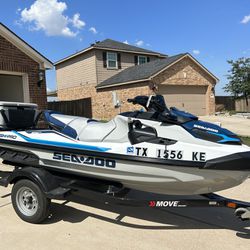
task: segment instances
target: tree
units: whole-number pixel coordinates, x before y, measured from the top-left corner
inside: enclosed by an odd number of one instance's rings
[[[250,94],[250,58],[239,58],[239,59],[235,61],[231,60],[228,60],[228,62],[231,66],[231,69],[228,71],[230,74],[226,76],[229,81],[224,88],[225,91],[230,93],[234,95],[235,98],[240,97],[244,97],[246,100],[248,106],[248,97]]]

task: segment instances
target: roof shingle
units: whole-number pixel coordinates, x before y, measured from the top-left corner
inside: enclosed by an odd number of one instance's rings
[[[149,50],[135,46],[121,42],[116,41],[111,39],[106,39],[104,40],[96,43],[92,45],[95,48],[106,49],[110,49],[126,51],[144,53],[160,55],[161,56],[166,57],[166,55],[162,54],[161,53]]]
[[[163,58],[167,57],[167,55],[157,52],[145,49],[135,46],[127,44],[110,39],[105,39],[105,40],[91,44],[91,46],[73,54],[66,57],[54,63],[55,66],[61,63],[71,59],[86,52],[87,51],[94,49],[114,50],[117,51],[124,51],[130,53],[139,53],[143,54],[154,55]]]
[[[182,53],[184,54],[180,54],[162,59],[160,59],[154,60],[148,63],[143,64],[130,67],[115,75],[102,82],[96,86],[97,89],[100,88],[108,87],[112,85],[118,85],[122,83],[143,80],[147,80],[153,75],[160,71],[169,65],[182,57],[187,54]]]

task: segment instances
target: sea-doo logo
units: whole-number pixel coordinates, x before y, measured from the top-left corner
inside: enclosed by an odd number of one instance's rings
[[[216,132],[217,134],[218,130],[212,128],[206,127],[205,127],[201,125],[194,124],[194,126],[193,127],[205,130],[213,132]]]
[[[180,201],[150,201],[149,204],[150,207],[179,207],[180,205],[179,206]]]
[[[58,152],[54,152],[53,157],[54,160],[58,160],[67,162],[78,163],[86,165],[96,166],[101,167],[115,168],[116,166],[116,161],[109,159],[100,158],[96,157],[85,156],[72,154],[62,153]]]
[[[18,138],[17,137],[16,135],[12,135],[0,134],[0,138],[14,139]]]

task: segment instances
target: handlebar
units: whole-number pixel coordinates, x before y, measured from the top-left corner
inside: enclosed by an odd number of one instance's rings
[[[131,103],[140,105],[144,107],[147,111],[149,110],[153,110],[161,113],[162,112],[165,110],[169,112],[168,108],[166,106],[163,96],[159,95],[155,95],[157,96],[149,96],[151,97],[145,96],[138,96],[132,99],[127,99],[128,102]]]
[[[134,103],[135,99],[127,99],[127,102],[135,104]]]

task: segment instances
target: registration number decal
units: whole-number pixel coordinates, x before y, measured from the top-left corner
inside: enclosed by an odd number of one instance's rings
[[[177,150],[173,150],[161,149],[157,149],[157,150],[156,154],[158,158],[169,159],[174,159],[181,160],[183,157],[183,151]]]

